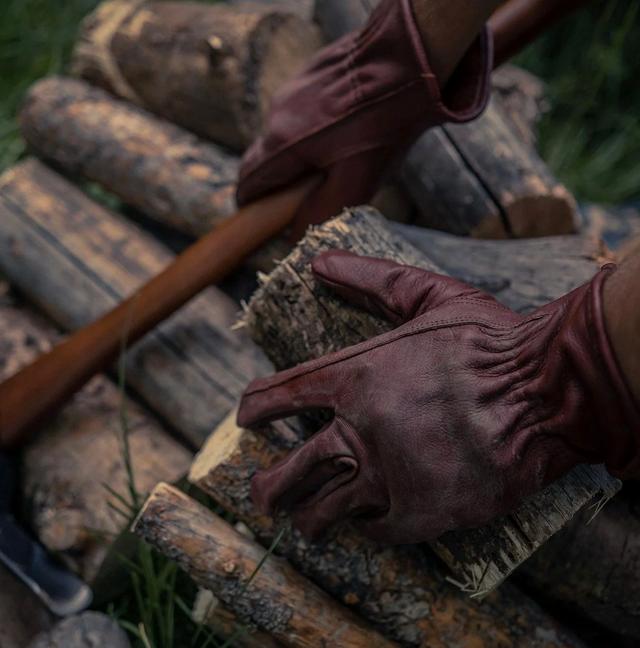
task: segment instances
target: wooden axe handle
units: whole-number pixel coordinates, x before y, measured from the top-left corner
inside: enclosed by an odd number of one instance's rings
[[[510,0],[500,7],[490,18],[489,25],[494,35],[494,46],[495,66],[498,66],[522,50],[553,25],[573,12],[589,4],[590,0]]]
[[[289,225],[304,201],[317,185],[319,178],[312,177],[286,190],[267,197],[240,210],[216,229],[191,246],[162,272],[128,299],[96,321],[82,329],[0,385],[0,444],[3,450],[12,451],[27,441],[35,426],[52,414],[92,377],[109,366],[118,356],[124,344],[131,345],[207,287],[233,271],[250,254]]]

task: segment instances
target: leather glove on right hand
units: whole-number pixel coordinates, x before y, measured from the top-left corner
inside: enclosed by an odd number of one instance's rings
[[[488,294],[450,278],[383,260],[361,257],[343,250],[323,254],[312,262],[315,277],[348,300],[399,325],[394,331],[273,376],[254,381],[243,396],[237,424],[246,428],[309,410],[330,409],[334,421],[279,464],[253,478],[252,496],[264,513],[282,508],[293,509],[293,521],[310,539],[331,523],[350,517],[369,536],[390,543],[414,543],[434,538],[447,531],[486,524],[580,463],[604,463],[614,476],[632,476],[640,466],[640,414],[612,352],[603,323],[601,307],[601,285],[616,266],[606,266],[592,282],[527,316],[510,311]]]
[[[243,158],[237,194],[238,205],[243,206],[306,176],[321,172],[325,177],[324,183],[298,212],[292,238],[297,239],[309,224],[317,224],[340,213],[344,207],[367,203],[379,187],[394,161],[398,161],[424,130],[443,123],[467,121],[479,116],[488,101],[490,72],[492,68],[492,40],[487,28],[476,40],[441,93],[438,83],[431,69],[409,0],[382,0],[364,26],[320,51],[294,79],[288,83],[272,102],[266,133],[255,141]]]

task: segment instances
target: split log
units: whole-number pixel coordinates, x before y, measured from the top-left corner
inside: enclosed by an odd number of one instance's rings
[[[269,633],[287,648],[325,648],[328,644],[347,648],[392,648],[393,644],[365,625],[354,615],[293,570],[287,562],[272,556],[265,558],[266,551],[262,546],[242,536],[229,525],[203,506],[176,489],[161,483],[155,488],[134,524],[134,532],[145,541],[172,559],[200,585],[212,591],[232,609],[241,622],[251,624]]]
[[[25,648],[38,633],[46,631],[53,626],[53,617],[35,595],[30,590],[2,565],[0,563],[0,648]]]
[[[42,430],[42,435],[26,448],[23,456],[22,491],[29,495],[31,523],[41,542],[50,550],[55,552],[87,582],[92,583],[109,550],[110,543],[128,524],[130,513],[112,493],[116,493],[131,503],[123,445],[122,414],[126,415],[135,488],[144,496],[160,481],[177,481],[186,474],[193,455],[169,435],[162,425],[140,406],[120,394],[118,388],[104,376],[96,376]],[[9,303],[5,302],[0,308],[0,380],[5,380],[60,341],[61,336],[48,322],[24,306]],[[112,505],[123,511],[124,515],[114,512]]]
[[[611,632],[640,642],[640,515],[637,506],[637,496],[630,499],[623,493],[605,506],[602,511],[585,508],[522,567],[518,574],[522,582],[555,609],[563,607],[591,622],[595,621]]]
[[[295,15],[262,5],[203,4],[190,2],[149,2],[121,0],[108,0],[84,20],[71,65],[72,73],[203,136],[238,150],[245,149],[263,128],[272,94],[288,80],[321,45],[319,29]]]
[[[541,611],[536,604],[509,583],[505,583],[481,602],[469,599],[468,594],[450,583],[440,562],[422,546],[387,547],[366,538],[345,523],[332,527],[324,534],[321,542],[309,544],[295,528],[284,535],[275,551],[286,558],[302,573],[343,603],[356,611],[388,638],[410,648],[449,648],[456,645],[478,648],[555,648],[583,645]],[[189,475],[190,481],[206,492],[251,529],[264,544],[271,543],[287,522],[283,514],[269,519],[254,508],[249,493],[250,480],[257,471],[268,467],[285,456],[297,436],[287,423],[278,422],[260,434],[238,428],[233,413],[211,436],[195,460]]]
[[[74,186],[35,160],[30,159],[5,172],[0,178],[0,270],[64,329],[75,330],[89,323],[122,301],[169,264],[173,256],[166,248],[125,219],[98,205]],[[217,288],[211,287],[166,321],[127,352],[127,382],[196,448],[235,405],[250,379],[271,372],[271,367],[262,354],[241,331],[231,330],[237,319],[237,305]]]
[[[398,224],[388,224],[445,273],[490,293],[506,306],[520,313],[526,314],[561,297],[591,280],[604,263],[615,261],[615,254],[605,246],[599,237],[589,234],[502,241],[491,241],[462,238],[414,226]]]
[[[194,236],[202,236],[235,211],[235,188],[238,172],[238,158],[212,143],[206,142],[176,126],[128,103],[116,100],[108,93],[78,80],[50,77],[33,84],[25,99],[20,116],[22,133],[30,147],[40,156],[70,174],[98,183],[105,189],[147,216]]]
[[[508,119],[494,96],[484,116],[472,123],[433,129],[424,134],[411,149],[400,171],[400,176],[419,208],[421,225],[455,234],[487,238],[542,236],[572,233],[576,226],[576,203],[568,190],[554,178],[534,151],[521,141],[508,124]],[[328,40],[334,40],[363,23],[377,0],[316,0],[316,19]]]
[[[348,249],[363,255],[386,258],[438,272],[444,271],[400,236],[394,235],[384,219],[371,208],[364,207],[352,210],[309,233],[298,246],[263,283],[250,302],[245,319],[251,336],[262,348],[278,369],[282,370],[366,340],[391,329],[390,324],[351,305],[315,281],[310,269],[311,260],[327,249]],[[545,489],[508,515],[490,525],[475,530],[446,534],[432,544],[437,554],[452,568],[459,580],[470,579],[477,595],[491,591],[555,532],[559,530],[580,508],[595,497],[611,497],[619,490],[620,482],[610,477],[603,466],[581,466]],[[463,266],[474,257],[464,253],[465,241],[454,251],[449,247],[450,265],[460,258],[459,275],[468,272],[473,266]],[[532,280],[519,278],[508,287],[514,290],[531,294]],[[543,294],[545,298],[568,283],[566,278],[557,279]],[[483,243],[470,242],[479,248],[478,256],[482,255]],[[598,269],[587,262],[593,276]],[[578,278],[578,285],[584,282],[584,274]]]

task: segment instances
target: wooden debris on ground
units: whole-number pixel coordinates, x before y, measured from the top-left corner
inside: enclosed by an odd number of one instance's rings
[[[392,325],[349,304],[315,281],[310,269],[311,260],[327,249],[347,249],[363,255],[385,258],[439,272],[446,272],[398,235],[394,235],[382,217],[370,208],[356,208],[312,231],[263,283],[248,305],[245,321],[252,338],[260,345],[278,369],[282,370],[360,342],[392,329]],[[610,478],[603,466],[580,466],[508,515],[485,527],[470,531],[446,534],[432,544],[435,551],[453,570],[457,579],[477,596],[492,590],[554,533],[560,529],[582,506],[596,498],[610,498],[620,489],[620,481]],[[461,241],[455,252],[449,247],[450,263],[464,258],[465,241]],[[587,264],[595,275],[597,268],[591,260],[577,264],[579,271]],[[557,296],[565,294],[567,276],[555,280],[562,285]],[[552,296],[555,285],[550,283],[544,288],[544,298]],[[586,274],[580,271],[573,287],[584,284]],[[506,244],[526,248],[529,242],[512,242]],[[532,292],[535,283],[529,275],[527,288]],[[514,271],[514,289],[519,274]],[[470,273],[472,266],[467,265],[466,272]]]
[[[263,128],[272,96],[323,43],[318,28],[294,14],[285,12],[277,5],[180,2],[152,2],[120,0],[107,0],[83,21],[79,39],[73,54],[72,73],[203,136],[240,151],[248,146]]]
[[[255,542],[244,537],[211,511],[171,486],[160,484],[153,491],[134,524],[133,529],[138,536],[175,561],[200,585],[214,592],[237,616],[238,620],[267,632],[286,648],[324,648],[328,645],[344,648],[392,648],[393,644],[364,624],[361,620],[299,574],[283,559],[266,555],[266,550]]]

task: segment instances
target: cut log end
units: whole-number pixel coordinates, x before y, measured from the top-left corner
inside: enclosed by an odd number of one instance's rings
[[[126,2],[111,0],[101,5],[84,21],[72,60],[72,73],[198,133],[240,151],[249,145],[264,125],[272,96],[322,44],[319,28],[297,16],[272,7],[248,4],[237,5],[160,2]],[[171,65],[157,64],[170,59]]]

